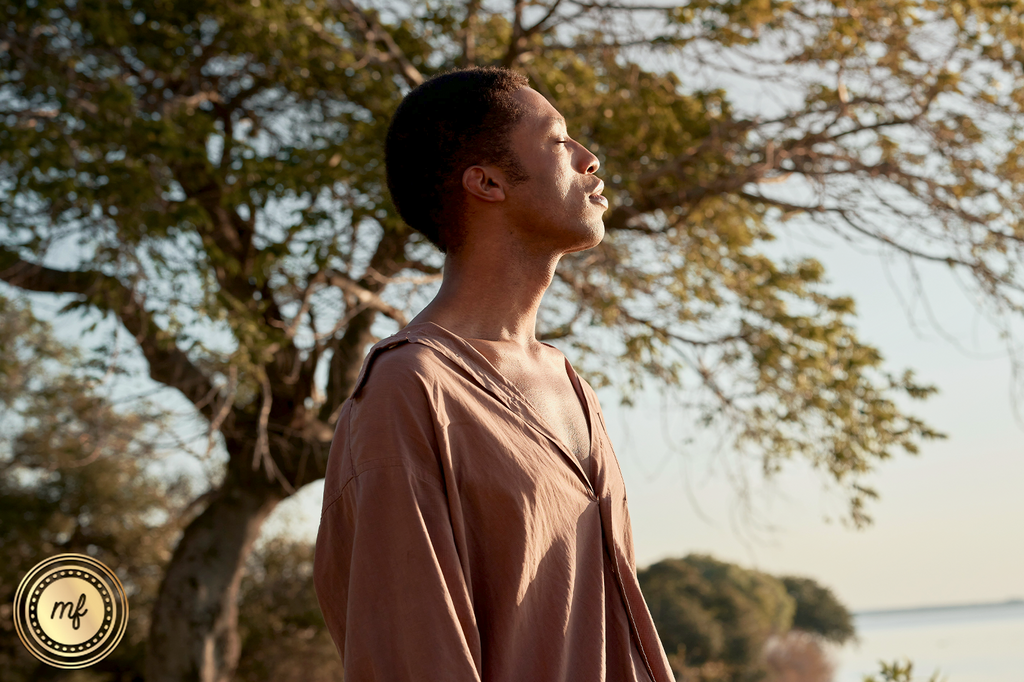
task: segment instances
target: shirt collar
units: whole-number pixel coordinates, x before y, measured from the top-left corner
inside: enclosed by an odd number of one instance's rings
[[[352,397],[356,397],[366,381],[373,362],[380,353],[405,343],[418,343],[428,346],[464,370],[485,390],[557,445],[572,467],[576,469],[588,487],[593,489],[588,477],[568,447],[551,429],[547,422],[527,400],[517,388],[495,369],[487,359],[465,339],[432,322],[419,322],[407,326],[392,336],[382,340],[371,348],[358,376]],[[596,436],[594,418],[595,411],[585,389],[583,406],[590,428],[590,456],[594,454]],[[568,363],[570,371],[575,372]]]

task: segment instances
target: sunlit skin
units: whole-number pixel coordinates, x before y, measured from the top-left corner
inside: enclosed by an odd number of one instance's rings
[[[437,295],[412,322],[431,321],[470,341],[491,363],[495,369],[513,383],[579,456],[589,452],[588,431],[584,415],[566,371],[564,355],[536,339],[536,318],[541,301],[562,255],[596,246],[604,236],[603,214],[608,202],[601,194],[603,183],[595,174],[599,167],[598,158],[568,135],[563,117],[542,95],[527,87],[513,94],[526,109],[526,114],[510,133],[512,147],[530,179],[513,186],[500,168],[490,165],[472,166],[464,171],[462,182],[466,195],[464,239],[458,249],[450,250],[445,261],[443,282]]]

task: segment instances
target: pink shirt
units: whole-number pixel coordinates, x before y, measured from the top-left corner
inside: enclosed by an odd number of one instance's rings
[[[591,430],[590,456],[581,463],[514,386],[502,377],[472,345],[431,322],[412,325],[370,349],[351,397],[342,408],[327,468],[322,516],[316,548],[315,585],[322,612],[343,660],[346,681],[543,682],[569,681],[668,682],[674,679],[637,581],[625,488],[594,391],[566,364]]]

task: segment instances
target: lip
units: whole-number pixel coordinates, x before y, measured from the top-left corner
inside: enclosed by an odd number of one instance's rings
[[[589,196],[590,201],[598,204],[608,209],[608,201],[602,194],[604,187],[604,182],[599,180],[599,183],[594,190]]]

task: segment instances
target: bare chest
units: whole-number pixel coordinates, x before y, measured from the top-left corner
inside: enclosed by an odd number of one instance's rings
[[[570,448],[581,463],[585,462],[589,455],[590,445],[590,436],[584,410],[570,380],[566,374],[563,381],[532,382],[526,381],[516,382],[519,389],[556,433]]]
[[[513,354],[502,353],[489,344],[474,342],[475,346],[485,355],[499,373],[515,387],[537,411],[540,417],[569,448],[584,467],[590,452],[590,435],[585,412],[568,373],[564,358],[557,351],[540,361],[530,361]]]

